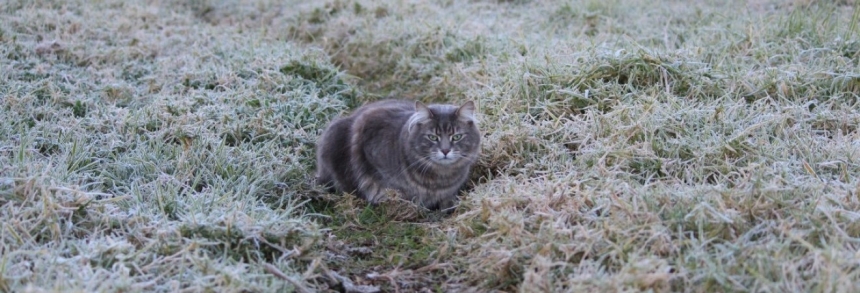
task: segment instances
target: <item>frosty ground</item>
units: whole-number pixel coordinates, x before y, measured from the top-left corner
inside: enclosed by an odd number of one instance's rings
[[[21,292],[231,292],[380,290],[390,292],[485,292],[489,291],[566,292],[672,291],[677,292],[860,292],[860,104],[860,4],[856,1],[619,1],[338,0],[332,1],[218,0],[104,1],[12,0],[0,2],[0,273],[0,291]],[[348,195],[326,193],[312,184],[315,140],[328,122],[362,104],[391,96],[431,102],[477,102],[484,137],[481,158],[454,214],[443,215],[395,201],[373,207]]]

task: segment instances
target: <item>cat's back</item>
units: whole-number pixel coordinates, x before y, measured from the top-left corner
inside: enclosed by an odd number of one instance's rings
[[[361,128],[371,128],[391,126],[402,126],[415,111],[415,102],[403,100],[389,99],[391,100],[383,100],[371,103],[363,106],[358,109],[349,117],[353,119],[355,125]]]
[[[414,107],[415,103],[410,101],[393,99],[383,100],[371,103],[363,106],[358,109],[351,115],[353,118],[357,118],[369,116],[388,116],[389,118],[393,118],[401,116],[408,116],[414,113]]]

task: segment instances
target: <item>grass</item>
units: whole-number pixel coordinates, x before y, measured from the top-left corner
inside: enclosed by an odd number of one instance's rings
[[[0,3],[0,246],[0,292],[93,291],[269,292],[273,291],[506,292],[654,291],[659,292],[850,292],[859,291],[860,187],[860,4],[856,1],[447,1],[163,1],[159,2],[15,0]],[[477,101],[484,135],[482,155],[458,209],[450,215],[426,211],[396,200],[373,206],[347,195],[325,193],[311,184],[315,140],[328,122],[360,105],[389,95],[435,102]]]

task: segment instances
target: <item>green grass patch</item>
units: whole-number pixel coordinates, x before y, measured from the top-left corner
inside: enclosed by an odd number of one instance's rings
[[[445,254],[437,244],[445,240],[434,227],[444,215],[437,212],[428,211],[408,203],[395,201],[384,202],[378,205],[368,205],[348,194],[343,194],[348,198],[340,198],[340,195],[326,195],[311,199],[304,207],[307,213],[311,214],[328,228],[326,240],[322,245],[329,255],[324,258],[326,265],[343,275],[354,276],[402,271],[410,272],[410,275],[392,282],[384,278],[373,278],[364,281],[370,285],[375,285],[385,290],[426,288],[445,276],[438,270],[432,269],[434,264],[445,262]]]

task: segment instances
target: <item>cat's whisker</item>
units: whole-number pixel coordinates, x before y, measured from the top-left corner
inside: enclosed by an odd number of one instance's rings
[[[422,157],[417,157],[415,161],[404,167],[397,173],[397,176],[401,176],[411,168],[419,165],[420,164],[424,166],[429,165],[430,161],[429,154],[428,156]],[[419,173],[424,173],[419,168]]]

